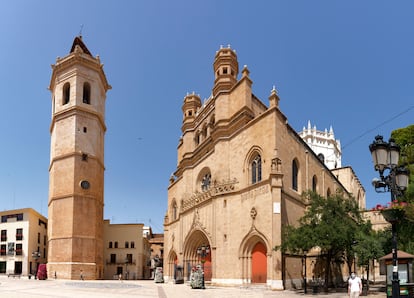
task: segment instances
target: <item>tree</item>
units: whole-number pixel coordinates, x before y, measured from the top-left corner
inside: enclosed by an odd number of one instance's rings
[[[356,233],[356,239],[355,244],[352,249],[357,257],[357,262],[358,266],[365,267],[367,274],[367,289],[369,292],[369,268],[370,264],[373,260],[378,258],[384,255],[383,244],[385,240],[381,233],[372,230],[371,222],[367,222],[369,223],[364,224],[362,228]]]
[[[305,201],[309,204],[302,218],[300,218],[298,226],[285,226],[283,229],[283,238],[282,245],[274,249],[280,249],[284,252],[298,253],[318,246],[322,254],[325,258],[325,291],[330,283],[330,267],[332,260],[337,259],[343,260],[344,256],[349,259],[349,253],[363,220],[359,211],[358,205],[355,199],[351,197],[345,197],[343,193],[338,193],[332,196],[325,198],[313,192],[306,192],[303,197]]]
[[[400,200],[408,203],[405,209],[405,217],[397,226],[398,243],[399,249],[414,254],[414,239],[411,237],[414,233],[414,224],[413,226],[414,218],[414,124],[409,126],[392,131],[391,136],[401,148],[400,156],[400,165],[406,166],[410,172],[410,178],[408,187],[404,195]],[[391,241],[391,236],[389,236],[389,240],[386,245],[390,245]],[[391,231],[388,232],[391,235]]]

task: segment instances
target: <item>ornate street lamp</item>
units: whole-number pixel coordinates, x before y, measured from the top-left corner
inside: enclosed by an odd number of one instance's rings
[[[369,146],[373,161],[375,170],[379,172],[380,178],[375,178],[372,183],[377,193],[378,192],[391,192],[391,204],[397,200],[397,198],[402,196],[408,185],[409,175],[409,171],[404,167],[398,167],[398,163],[400,152],[400,147],[396,144],[394,139],[390,139],[388,143],[384,141],[382,136],[379,135],[375,137],[375,141]],[[398,275],[397,239],[396,226],[403,214],[403,211],[390,209],[389,212],[382,212],[384,217],[392,226],[392,263],[393,267],[392,278],[392,297],[396,298],[400,297],[400,287]],[[384,174],[385,170],[390,171],[386,177]]]
[[[200,257],[202,265],[202,286],[203,290],[205,288],[204,271],[204,264],[206,261],[206,257],[209,255],[210,251],[210,246],[208,245],[203,245],[197,248],[197,255]]]

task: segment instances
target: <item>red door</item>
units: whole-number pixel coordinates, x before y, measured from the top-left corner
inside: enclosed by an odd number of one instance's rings
[[[204,270],[204,277],[205,281],[211,281],[212,277],[211,254],[208,254],[205,259],[205,263],[203,264]]]
[[[259,242],[254,247],[252,253],[252,283],[266,283],[267,277],[267,265],[266,248],[263,243]]]

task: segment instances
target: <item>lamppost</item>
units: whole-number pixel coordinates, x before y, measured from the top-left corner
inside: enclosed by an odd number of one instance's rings
[[[32,253],[32,257],[35,261],[35,268],[36,266],[35,271],[34,278],[37,279],[38,262],[38,258],[39,259],[41,255],[40,252],[36,251],[35,251],[33,252]]]
[[[303,251],[304,255],[304,294],[307,294],[307,255],[308,251],[306,250]]]
[[[197,248],[197,255],[200,257],[202,265],[202,286],[203,290],[205,288],[204,271],[204,263],[206,262],[206,258],[209,254],[210,253],[210,249],[209,245],[203,245]]]
[[[379,172],[381,179],[375,178],[372,183],[377,193],[378,192],[391,192],[391,204],[397,200],[397,198],[402,196],[408,185],[409,175],[409,171],[404,167],[399,167],[398,163],[400,152],[400,147],[396,144],[394,139],[389,139],[388,143],[384,141],[382,136],[379,135],[375,137],[375,141],[369,146],[374,164],[375,170]],[[384,217],[392,226],[392,263],[393,267],[392,276],[392,298],[400,298],[400,287],[398,273],[397,238],[396,228],[397,224],[401,218],[401,213],[397,217],[386,216],[386,212],[382,212]],[[388,170],[388,176],[384,175],[385,170]]]

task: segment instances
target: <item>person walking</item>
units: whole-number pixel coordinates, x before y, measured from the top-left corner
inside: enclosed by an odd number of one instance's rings
[[[350,297],[351,298],[358,298],[359,296],[362,292],[362,283],[360,278],[356,276],[357,275],[353,272],[352,271],[351,276],[348,281],[348,294]]]

